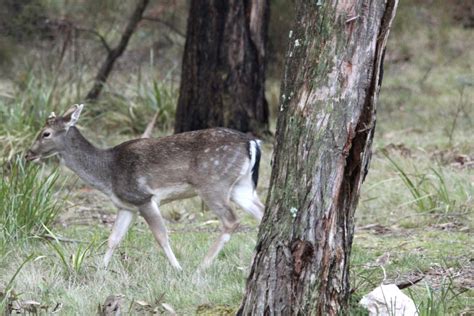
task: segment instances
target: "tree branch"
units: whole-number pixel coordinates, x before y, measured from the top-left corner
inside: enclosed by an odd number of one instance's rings
[[[104,84],[108,77],[117,58],[121,56],[125,50],[132,35],[138,24],[142,19],[143,14],[150,0],[139,0],[135,9],[130,19],[122,36],[118,45],[112,49],[108,51],[107,57],[96,76],[94,84],[92,88],[86,96],[86,100],[93,101],[97,99],[101,92]]]
[[[104,36],[103,36],[98,32],[96,30],[85,28],[74,26],[74,27],[77,31],[89,33],[97,37],[101,42],[104,47],[107,51],[109,54],[111,51],[111,49]]]

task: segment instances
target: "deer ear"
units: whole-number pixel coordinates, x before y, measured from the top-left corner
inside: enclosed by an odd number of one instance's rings
[[[64,113],[63,118],[64,122],[66,126],[66,129],[68,129],[72,126],[75,126],[79,118],[84,105],[82,104],[76,104]]]

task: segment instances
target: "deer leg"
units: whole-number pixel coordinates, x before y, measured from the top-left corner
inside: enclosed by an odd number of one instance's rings
[[[237,183],[232,190],[231,195],[231,200],[237,204],[245,211],[255,217],[258,222],[260,222],[263,216],[264,206],[257,195],[255,189],[254,191],[253,184],[251,178],[244,178]]]
[[[238,200],[240,199],[232,200],[236,203],[245,211],[250,214],[260,223],[263,217],[264,206],[257,196],[255,194],[255,198],[251,200]]]
[[[227,241],[229,241],[231,235],[235,230],[239,224],[235,215],[233,211],[228,202],[221,201],[219,202],[211,202],[209,198],[205,197],[202,197],[205,202],[208,206],[219,218],[222,224],[222,231],[218,238],[213,244],[206,255],[201,265],[202,268],[206,268],[209,267],[222,249]]]
[[[164,221],[160,213],[158,206],[155,201],[152,200],[148,203],[147,203],[139,208],[141,214],[149,226],[155,238],[165,253],[165,254],[172,266],[178,270],[182,270],[182,269],[173,252],[170,246],[167,231],[165,226]]]
[[[119,244],[125,235],[128,230],[133,219],[133,213],[129,211],[125,210],[119,210],[116,217],[112,230],[108,240],[108,248],[104,257],[103,263],[105,268],[107,267],[110,261],[112,256],[115,249]]]

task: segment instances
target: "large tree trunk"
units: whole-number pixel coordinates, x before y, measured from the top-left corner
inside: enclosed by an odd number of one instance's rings
[[[282,86],[281,111],[278,124],[272,176],[266,210],[259,232],[256,253],[247,283],[246,292],[239,315],[336,315],[347,307],[350,290],[349,281],[349,263],[353,234],[353,217],[362,183],[368,170],[375,124],[375,105],[381,82],[383,57],[390,26],[396,10],[397,0],[378,1],[360,0],[341,0],[309,1],[298,1],[297,15],[294,28],[290,33],[290,43]]]
[[[265,69],[265,50],[267,35],[269,12],[268,0],[192,0],[188,19],[187,34],[183,60],[180,93],[176,114],[175,133],[219,126],[229,127],[246,132],[250,131],[256,134],[260,134],[268,129],[268,107],[264,93]]]

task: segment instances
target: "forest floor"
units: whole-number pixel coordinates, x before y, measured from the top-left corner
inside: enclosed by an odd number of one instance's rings
[[[11,299],[13,309],[35,308],[36,302],[48,313],[56,310],[61,314],[90,314],[96,311],[109,295],[120,295],[122,309],[135,313],[159,311],[165,312],[171,307],[180,315],[199,313],[232,314],[239,305],[248,273],[257,232],[256,222],[241,211],[242,224],[209,270],[199,272],[197,267],[219,230],[218,221],[209,211],[202,209],[201,203],[197,198],[164,206],[162,211],[169,220],[168,226],[173,248],[185,271],[177,272],[171,268],[142,219],[138,218],[114,256],[109,271],[99,270],[105,248],[104,244],[116,214],[107,198],[74,181],[72,177],[65,210],[54,227],[54,235],[66,239],[53,248],[53,240],[39,239],[10,250],[2,259],[3,269],[0,281],[7,283],[24,259],[33,253],[34,260],[26,263],[14,280],[14,294]],[[357,223],[353,247],[351,275],[354,302],[382,282],[399,284],[422,279],[418,284],[406,290],[423,309],[432,304],[436,310],[452,314],[473,312],[474,267],[472,241],[472,200],[464,200],[462,196],[450,196],[452,208],[433,210],[417,210],[410,192],[392,165],[376,150],[357,214]],[[444,166],[434,165],[442,173],[449,195],[452,189],[473,198],[473,170],[459,164],[454,156],[453,162]],[[391,157],[406,166],[417,166],[417,172],[431,171],[431,160],[423,155],[420,159],[425,160],[427,170],[407,154],[408,148],[388,145]],[[271,146],[266,144],[262,164],[260,195],[264,197],[268,185]],[[387,276],[385,282],[383,271],[378,264],[382,256]],[[84,261],[78,262],[79,256],[84,256]]]
[[[413,298],[422,315],[474,315],[474,144],[473,139],[474,121],[474,38],[471,30],[450,24],[440,27],[441,21],[433,21],[422,9],[401,8],[387,51],[382,89],[378,104],[378,118],[370,169],[360,195],[351,261],[351,315],[366,314],[356,305],[360,298],[382,283],[407,284],[418,281],[402,291]],[[172,247],[183,268],[182,272],[173,271],[143,220],[138,217],[115,254],[108,271],[100,269],[108,235],[115,216],[114,207],[106,197],[87,187],[63,166],[57,171],[61,178],[53,187],[55,200],[61,201],[61,211],[48,233],[18,241],[0,241],[0,306],[14,312],[39,311],[44,314],[89,315],[96,313],[109,296],[126,314],[163,313],[185,315],[200,314],[231,315],[239,307],[250,266],[258,229],[254,220],[240,210],[241,225],[209,270],[198,271],[197,267],[219,231],[219,223],[197,198],[164,205],[162,211],[168,222]],[[139,106],[147,102],[169,100],[155,137],[171,133],[169,116],[176,100],[176,82],[171,89],[148,83],[147,87],[134,90],[139,96],[133,105],[111,93],[101,106],[110,102],[115,108],[96,117],[97,108],[85,108],[80,126],[86,136],[101,147],[110,146],[140,134],[155,105],[145,108]],[[30,105],[51,104],[42,77],[27,82],[38,89],[15,95],[12,82],[0,82],[0,151],[8,161],[17,147],[23,150],[31,143],[34,132],[21,125],[32,123],[36,116],[27,121]],[[263,202],[266,198],[271,170],[272,143],[268,141],[264,145],[258,193]],[[267,97],[274,109],[278,109],[279,81],[269,81]],[[63,110],[74,97],[69,87],[55,92]],[[58,163],[52,159],[42,170],[47,175]],[[123,84],[132,80],[124,77],[110,84]]]

